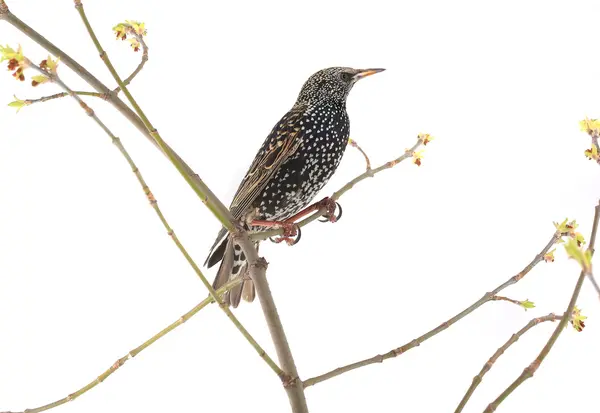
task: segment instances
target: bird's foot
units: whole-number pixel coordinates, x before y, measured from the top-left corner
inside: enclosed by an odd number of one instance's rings
[[[318,209],[326,208],[326,213],[324,213],[322,218],[319,219],[320,222],[329,222],[334,223],[340,220],[342,216],[343,211],[341,206],[338,202],[331,199],[331,198],[327,197],[317,203]],[[336,215],[336,210],[340,211]]]
[[[269,240],[275,243],[280,243],[284,241],[286,242],[288,246],[292,246],[297,244],[301,238],[301,230],[299,226],[293,222],[285,221],[281,223],[281,227],[283,230],[283,235],[276,238],[270,237]]]
[[[253,220],[251,223],[252,226],[258,226],[270,228],[280,228],[283,230],[283,234],[276,238],[271,237],[269,238],[272,242],[276,243],[280,243],[284,241],[290,246],[294,245],[298,243],[301,237],[301,231],[299,226],[294,222],[290,220],[282,221]]]

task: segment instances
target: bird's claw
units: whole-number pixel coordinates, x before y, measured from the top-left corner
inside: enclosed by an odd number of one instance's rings
[[[334,223],[340,220],[342,216],[343,211],[341,205],[336,201],[332,200],[328,198],[322,202],[324,202],[323,206],[327,208],[327,212],[322,216],[324,217],[317,219],[321,222],[329,222]],[[339,211],[336,215],[336,208]]]
[[[281,228],[282,226],[283,232],[282,236],[275,238],[269,236],[269,240],[274,243],[280,243],[284,241],[290,246],[296,245],[300,241],[301,237],[301,229],[297,224],[293,223],[282,223]]]

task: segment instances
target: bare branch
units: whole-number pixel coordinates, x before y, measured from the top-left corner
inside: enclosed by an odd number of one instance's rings
[[[423,342],[445,330],[455,323],[471,313],[484,304],[492,300],[499,292],[516,283],[524,277],[540,262],[544,260],[544,256],[561,237],[561,233],[557,231],[553,235],[548,243],[523,270],[490,292],[486,293],[483,297],[461,312],[432,330],[398,348],[392,350],[384,354],[380,354],[363,360],[340,367],[326,373],[306,380],[304,380],[304,388],[308,387],[364,366],[376,363],[380,363],[388,359],[396,357],[419,345]]]
[[[511,336],[509,340],[495,352],[491,358],[485,363],[478,375],[474,377],[471,385],[456,409],[454,413],[461,413],[466,404],[482,380],[484,375],[490,370],[501,355],[512,345],[517,342],[519,338],[532,328],[546,321],[552,321],[561,320],[563,316],[558,316],[552,313],[545,316],[532,319],[520,330]]]
[[[523,301],[521,301],[502,296],[497,295],[491,298],[492,301],[503,301],[510,302],[519,306],[527,310],[529,308],[533,308],[534,306],[532,302],[531,302],[527,299]]]
[[[304,392],[304,388],[302,382],[299,378],[295,363],[282,323],[279,317],[273,297],[266,276],[267,261],[263,258],[259,258],[258,253],[246,232],[240,231],[235,236],[237,241],[245,252],[250,270],[250,275],[255,285],[257,293],[278,357],[281,367],[286,374],[283,380],[283,384],[288,396],[290,404],[294,413],[308,413],[308,409]]]
[[[483,413],[493,413],[497,408],[513,391],[527,380],[532,377],[551,350],[568,322],[572,317],[573,310],[576,304],[584,280],[589,273],[584,270],[580,274],[574,289],[569,303],[559,323],[548,341],[534,361],[524,369],[520,376],[512,383],[491,403],[487,407]],[[600,202],[595,208],[593,224],[588,251],[593,251],[595,244],[598,225],[600,218]]]
[[[359,150],[364,157],[366,162],[366,169],[367,171],[371,170],[371,164],[369,158],[365,152],[357,143],[354,139],[349,139],[348,142],[351,146]]]
[[[66,92],[61,92],[55,94],[35,99],[24,99],[25,105],[29,105],[37,103],[41,103],[56,99],[62,98],[70,95]],[[106,100],[107,96],[103,94],[95,92],[77,91],[72,92],[79,96],[91,96],[100,98]]]
[[[209,304],[215,301],[209,296],[168,326],[117,360],[106,370],[95,379],[83,387],[63,398],[51,403],[34,408],[26,409],[22,412],[2,412],[5,413],[36,413],[52,409],[66,403],[74,400],[98,385],[105,380],[122,366],[129,360],[136,356],[155,342],[169,333],[184,323]],[[227,283],[217,291],[220,296],[243,281],[242,277]]]

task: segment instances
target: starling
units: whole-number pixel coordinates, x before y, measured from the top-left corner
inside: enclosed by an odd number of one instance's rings
[[[230,209],[234,218],[249,222],[253,220],[270,221],[285,221],[307,207],[333,174],[341,160],[349,139],[349,120],[346,108],[346,100],[351,89],[359,79],[380,72],[385,69],[367,69],[361,70],[342,67],[331,67],[313,74],[304,84],[294,105],[274,127],[259,150],[233,198]],[[213,283],[213,288],[219,288],[231,279],[246,275],[248,268],[246,258],[241,248],[223,227],[220,231],[205,263],[209,268],[221,261],[220,267]],[[248,279],[225,294],[224,301],[236,308],[241,298],[250,302],[256,297],[253,282]],[[261,230],[253,226],[251,230]]]

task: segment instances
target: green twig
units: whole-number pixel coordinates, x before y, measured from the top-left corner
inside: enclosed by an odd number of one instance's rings
[[[55,94],[35,99],[24,99],[25,105],[30,105],[36,103],[41,103],[56,99],[62,98],[70,95],[66,92],[61,92]],[[106,100],[106,95],[99,93],[95,92],[77,91],[72,92],[79,96],[91,96],[100,98]]]
[[[538,255],[520,272],[490,292],[486,293],[483,297],[461,312],[432,330],[398,348],[392,350],[384,354],[380,354],[363,360],[340,367],[318,376],[308,379],[304,381],[304,387],[308,387],[361,367],[383,362],[388,359],[396,357],[419,345],[430,338],[445,330],[486,303],[493,300],[493,297],[506,288],[516,283],[528,274],[539,262],[543,261],[545,255],[562,236],[561,232],[555,232],[548,243]]]
[[[175,321],[147,340],[137,347],[128,352],[127,354],[117,360],[106,370],[95,379],[76,391],[63,398],[51,403],[41,406],[35,408],[27,409],[20,413],[36,413],[48,410],[59,406],[74,400],[98,385],[115,372],[129,360],[136,356],[155,342],[169,333],[176,328],[184,323],[209,304],[215,301],[209,296]],[[242,278],[238,278],[227,283],[216,292],[221,296],[227,291],[239,284],[244,280]],[[2,412],[5,413],[16,413],[18,412]]]
[[[490,370],[501,355],[522,336],[532,328],[543,322],[561,320],[563,316],[558,316],[552,313],[542,317],[535,318],[530,321],[520,330],[511,336],[509,340],[495,352],[493,356],[485,363],[478,375],[474,377],[471,385],[456,409],[454,413],[458,413],[462,412],[465,406],[474,392],[481,382],[485,374]]]
[[[562,332],[572,316],[573,310],[576,304],[581,288],[586,277],[589,273],[586,271],[581,271],[575,286],[568,305],[558,325],[544,347],[534,361],[524,369],[520,376],[512,383],[491,403],[487,407],[483,413],[493,413],[497,408],[511,393],[528,379],[532,377],[551,350]],[[600,202],[595,208],[592,232],[588,249],[593,252],[595,243],[598,224],[600,217]]]

